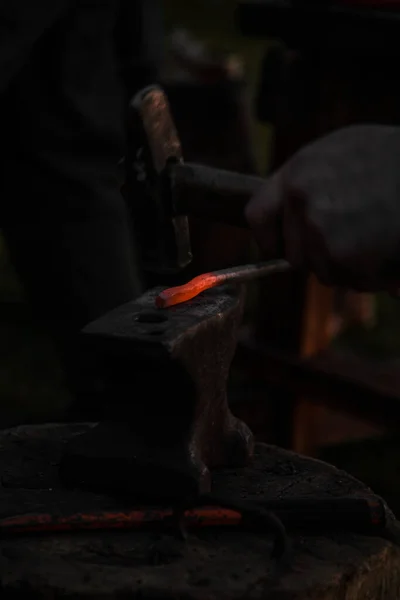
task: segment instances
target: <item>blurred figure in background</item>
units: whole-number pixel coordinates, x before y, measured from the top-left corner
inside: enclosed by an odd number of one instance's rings
[[[0,226],[9,248],[11,259],[24,286],[28,301],[53,337],[64,360],[69,381],[76,395],[90,395],[84,386],[76,347],[77,333],[87,322],[140,294],[140,283],[127,211],[117,183],[117,166],[125,150],[125,112],[128,100],[137,89],[155,80],[162,54],[162,9],[159,0],[81,0],[77,3],[70,0],[0,0],[0,80],[2,153]]]

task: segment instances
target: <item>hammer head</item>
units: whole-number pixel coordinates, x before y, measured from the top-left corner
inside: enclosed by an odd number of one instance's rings
[[[182,161],[181,146],[171,114],[167,98],[162,89],[157,86],[150,86],[140,91],[134,98],[130,106],[130,126],[128,143],[126,183],[123,192],[132,215],[140,252],[142,267],[145,271],[162,275],[178,273],[192,261],[188,220],[186,216],[174,214],[172,191],[168,169],[172,165]]]

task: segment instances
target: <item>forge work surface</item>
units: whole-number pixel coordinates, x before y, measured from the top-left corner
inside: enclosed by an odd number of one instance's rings
[[[398,600],[400,596],[400,549],[386,540],[338,532],[324,536],[293,536],[293,564],[273,585],[272,577],[274,562],[270,557],[272,539],[266,534],[247,532],[238,530],[193,530],[185,542],[157,532],[90,532],[0,539],[0,592],[2,600],[19,596],[29,598],[128,598],[156,600],[272,600]],[[71,437],[87,430],[91,425],[54,425],[22,427],[0,433],[0,518],[32,512],[68,513],[118,509],[122,507],[121,500],[62,488],[58,480],[57,466],[66,444]],[[216,493],[236,499],[256,501],[292,497],[357,495],[369,491],[357,480],[327,464],[270,446],[258,445],[253,463],[244,470],[214,473],[214,489]],[[124,508],[133,508],[125,499]]]

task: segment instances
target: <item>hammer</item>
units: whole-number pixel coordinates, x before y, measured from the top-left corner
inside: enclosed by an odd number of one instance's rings
[[[200,164],[184,162],[180,142],[165,93],[159,86],[149,86],[137,93],[130,105],[130,132],[133,141],[126,157],[126,182],[123,193],[132,214],[141,255],[142,268],[149,272],[161,274],[173,274],[182,271],[192,261],[188,215],[236,226],[247,227],[244,212],[245,205],[264,182],[263,178],[218,169]],[[139,148],[136,140],[140,140]]]

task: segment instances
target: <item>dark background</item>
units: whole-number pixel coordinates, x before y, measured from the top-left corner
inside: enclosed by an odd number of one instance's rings
[[[60,416],[70,400],[64,385],[63,373],[50,342],[34,321],[24,301],[24,294],[9,262],[5,245],[0,236],[0,428],[24,422],[55,420]],[[167,33],[178,27],[186,28],[212,48],[238,54],[244,59],[249,97],[253,98],[258,79],[259,67],[267,42],[246,39],[236,32],[234,20],[234,0],[167,0],[165,4]],[[344,445],[321,448],[320,455],[347,469],[390,497],[397,489],[396,480],[400,466],[400,453],[396,437],[387,440],[351,442],[349,446]],[[377,298],[377,314],[376,323],[371,329],[350,331],[334,342],[339,346],[351,349],[379,361],[396,360],[400,355],[400,308],[396,301],[385,296]],[[267,170],[271,132],[268,127],[257,122],[253,116],[252,123],[252,138],[258,169],[263,174]],[[346,423],[343,428],[363,426]],[[329,423],[334,423],[336,415],[330,415]]]

